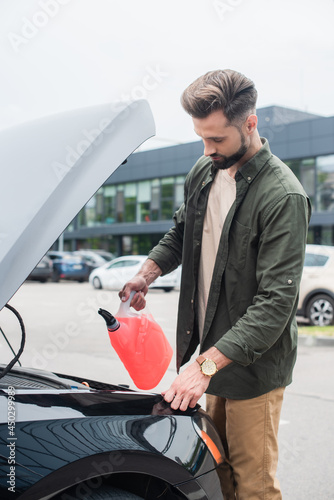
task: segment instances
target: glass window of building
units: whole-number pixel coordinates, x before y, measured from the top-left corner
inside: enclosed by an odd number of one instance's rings
[[[137,187],[136,183],[127,183],[125,184],[124,193],[124,211],[125,215],[124,222],[135,222],[136,220],[136,205]]]
[[[158,179],[153,179],[151,183],[151,219],[152,221],[156,221],[160,219],[160,180]]]
[[[78,223],[79,227],[92,227],[101,224],[103,220],[103,188],[100,188],[79,213],[78,218]]]
[[[321,237],[321,244],[333,246],[334,244],[334,226],[322,226]]]
[[[182,204],[184,200],[184,186],[185,176],[177,176],[176,178],[175,187],[175,191],[174,210],[177,210]]]
[[[307,243],[321,245],[325,245],[334,246],[334,225],[325,225],[314,225],[309,227],[307,239]]]
[[[85,206],[83,210],[85,211],[84,224],[85,226],[90,227],[94,226],[95,221],[96,209],[96,203],[97,199],[95,194],[88,202]]]
[[[316,163],[317,167],[317,211],[334,211],[334,155],[318,156]]]
[[[303,186],[305,190],[311,201],[312,206],[314,206],[315,200],[315,188],[316,184],[315,171],[315,158],[308,158],[301,160],[290,160],[285,162],[290,168],[299,180]]]
[[[78,221],[78,227],[82,227],[85,226],[85,206],[79,213],[77,217]]]
[[[95,216],[95,223],[99,225],[103,222],[104,201],[103,190],[103,188],[100,188],[97,192],[95,196],[96,197]]]
[[[150,215],[151,188],[151,181],[142,181],[138,182],[137,205],[137,223],[145,222],[149,222],[151,220]]]
[[[124,187],[123,185],[119,185],[117,186],[116,199],[116,216],[117,222],[124,222]]]
[[[175,178],[171,177],[161,179],[161,220],[167,220],[172,218],[174,211],[174,179]]]
[[[106,186],[104,189],[104,222],[107,224],[111,224],[115,222],[116,220],[116,187],[114,186]]]
[[[305,159],[301,161],[300,170],[300,177],[301,183],[310,199],[313,206],[314,206],[315,196],[316,183],[315,172],[315,158],[308,158],[310,159]]]

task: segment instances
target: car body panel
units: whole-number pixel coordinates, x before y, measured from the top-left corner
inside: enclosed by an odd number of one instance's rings
[[[10,498],[34,499],[43,497],[46,491],[51,495],[95,476],[132,472],[151,474],[174,486],[180,491],[201,491],[202,496],[193,498],[212,498],[204,492],[213,487],[219,492],[219,486],[216,473],[212,475],[217,465],[197,431],[204,420],[206,433],[212,424],[205,414],[198,407],[185,412],[173,411],[160,395],[123,389],[114,385],[112,389],[98,390],[92,387],[99,384],[89,380],[90,388],[72,379],[61,379],[55,374],[31,370],[32,388],[20,388],[24,375],[29,376],[29,370],[16,368],[7,380],[1,380],[0,388],[0,414],[0,489],[3,499]],[[15,495],[6,489],[8,461],[1,459],[9,445],[15,445]],[[15,407],[16,411],[15,438],[9,438],[6,405],[12,382],[15,386]],[[207,474],[207,479],[199,482],[193,480]],[[45,385],[45,389],[35,387],[38,382]],[[195,482],[183,488],[182,483]],[[220,498],[218,493],[215,498]]]
[[[150,471],[151,483],[153,478],[158,478],[165,485],[172,485],[174,491],[182,494],[182,496],[167,496],[176,500],[213,500],[223,500],[217,475],[214,469],[195,478],[180,466],[168,459],[149,452],[139,452],[118,451],[102,453],[76,461],[69,467],[63,467],[41,479],[20,496],[18,500],[47,500],[56,496],[56,500],[71,500],[75,498],[85,499],[85,492],[93,492],[96,487],[98,494],[98,486],[106,479],[110,485],[119,484],[120,479],[125,483],[124,490],[127,491],[126,486],[132,490],[131,485],[127,484],[131,477],[131,482],[135,482],[137,478],[147,476],[147,471]],[[66,493],[70,487],[75,487],[76,497]],[[9,500],[16,497],[6,493],[2,500]],[[157,498],[149,496],[139,497],[148,499]],[[146,494],[146,488],[140,494]],[[46,492],[52,492],[52,497]],[[74,479],[79,482],[74,484]],[[110,500],[115,497],[109,496]],[[60,495],[64,491],[64,496]]]
[[[306,252],[305,263],[301,280],[299,298],[298,309],[297,314],[306,317],[307,311],[307,304],[312,297],[325,294],[334,299],[334,247],[323,245],[314,245],[308,244],[306,247]]]
[[[139,270],[147,258],[147,256],[139,255],[134,255],[130,256],[125,256],[117,258],[96,269],[90,274],[89,280],[92,285],[95,277],[99,279],[103,288],[111,290],[120,290],[126,282],[134,276]],[[171,289],[180,285],[180,267],[178,269],[164,276],[158,277],[150,286],[150,288],[154,288]]]
[[[10,214],[10,217],[2,217],[0,224],[0,311],[5,305],[57,238],[80,210],[118,166],[144,141],[156,132],[153,117],[147,101],[143,100],[126,105],[121,103],[114,105],[106,104],[64,113],[0,131],[0,161],[5,171],[0,184],[0,208],[2,213]]]

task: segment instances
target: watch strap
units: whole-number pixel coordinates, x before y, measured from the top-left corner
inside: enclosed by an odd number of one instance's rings
[[[196,359],[196,360],[199,364],[201,367],[201,365],[207,358],[206,359],[204,355],[199,355]]]

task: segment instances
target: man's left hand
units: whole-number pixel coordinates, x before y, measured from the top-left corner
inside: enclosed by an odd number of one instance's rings
[[[205,392],[209,385],[210,381],[210,377],[203,374],[198,363],[197,362],[193,362],[176,378],[170,388],[162,393],[166,402],[171,403],[171,408],[175,410],[179,409],[185,411],[189,407],[193,408]],[[203,355],[203,356],[214,361],[217,366],[218,371],[233,362],[215,347],[210,347]]]
[[[193,408],[206,390],[210,381],[210,377],[202,373],[198,363],[194,362],[185,369],[174,381],[170,388],[167,391],[161,392],[167,402],[171,403],[171,407],[175,410],[179,409],[184,412],[189,407]]]

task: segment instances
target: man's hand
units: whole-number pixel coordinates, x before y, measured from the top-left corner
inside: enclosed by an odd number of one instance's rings
[[[210,381],[210,377],[202,373],[198,363],[194,362],[185,369],[174,381],[169,390],[162,392],[162,394],[167,402],[171,403],[171,407],[175,410],[179,409],[185,411],[189,407],[193,408],[206,390]]]
[[[137,292],[132,299],[130,305],[136,310],[138,311],[143,310],[146,304],[145,295],[147,294],[149,285],[159,276],[160,276],[162,272],[160,268],[153,260],[147,259],[138,273],[130,280],[125,284],[119,294],[120,299],[125,302],[129,299],[131,291]]]
[[[146,304],[145,296],[148,290],[148,286],[145,279],[142,276],[136,275],[124,285],[122,289],[119,293],[119,296],[122,301],[125,302],[129,299],[131,291],[137,292],[133,297],[130,304],[135,310],[139,311],[145,308]]]
[[[210,377],[203,374],[197,361],[188,366],[174,381],[170,388],[167,391],[161,392],[167,402],[171,403],[171,408],[185,411],[189,407],[193,408],[209,386],[210,381]],[[204,357],[212,360],[216,363],[218,371],[233,362],[215,347],[211,347],[206,352],[202,353]]]

